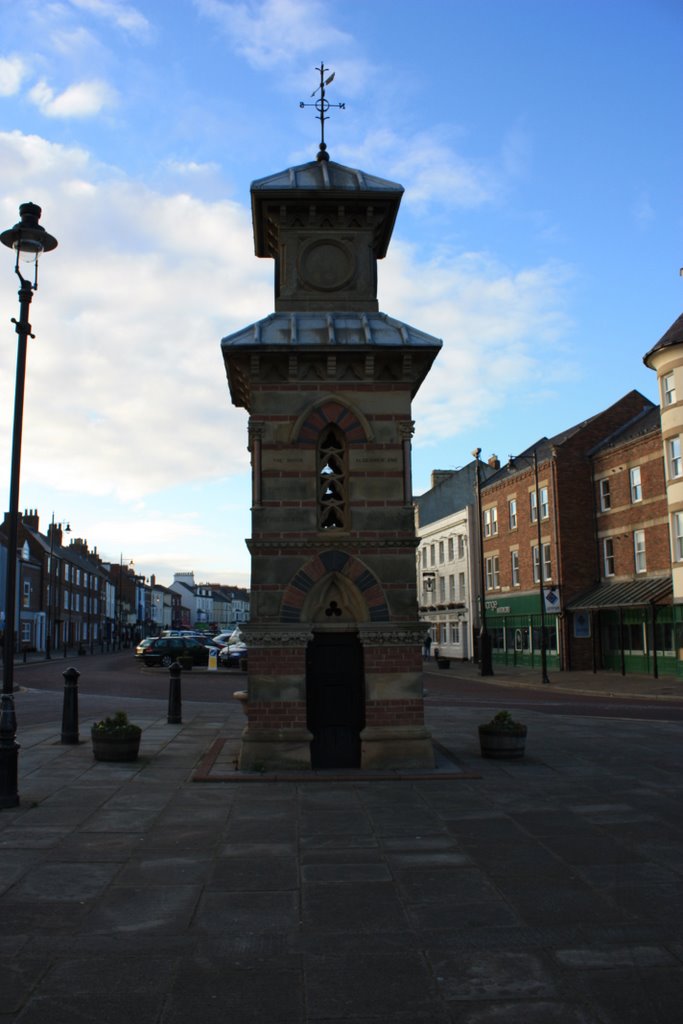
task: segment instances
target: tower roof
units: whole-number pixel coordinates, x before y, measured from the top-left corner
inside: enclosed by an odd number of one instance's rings
[[[274,256],[269,230],[268,207],[317,202],[362,205],[375,209],[379,203],[383,214],[379,228],[375,234],[374,254],[376,258],[383,258],[388,246],[404,189],[402,185],[332,161],[316,160],[284,170],[254,181],[251,186],[253,224],[256,255],[262,257]]]
[[[679,345],[683,345],[683,313],[669,328],[659,340],[643,357],[643,362],[650,368],[649,359],[654,353],[663,349]]]

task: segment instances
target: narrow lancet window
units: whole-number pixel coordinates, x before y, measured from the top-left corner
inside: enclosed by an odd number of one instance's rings
[[[323,433],[319,446],[319,529],[344,529],[347,524],[346,464],[346,448],[343,436],[339,430],[330,426]]]

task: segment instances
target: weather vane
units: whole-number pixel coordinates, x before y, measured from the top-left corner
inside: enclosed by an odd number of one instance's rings
[[[311,95],[311,99],[319,93],[320,94],[314,103],[300,101],[300,109],[309,106],[314,106],[318,112],[318,116],[321,124],[321,141],[319,151],[317,155],[317,160],[322,161],[328,161],[329,157],[324,135],[324,124],[327,119],[327,111],[332,107],[336,107],[342,110],[345,109],[345,103],[341,103],[332,104],[326,99],[325,90],[332,82],[335,76],[335,71],[326,78],[324,77],[329,68],[324,68],[324,64],[321,60],[321,66],[315,69],[320,72],[320,84]]]

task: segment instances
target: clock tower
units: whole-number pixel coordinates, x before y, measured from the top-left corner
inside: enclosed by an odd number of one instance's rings
[[[316,160],[253,182],[251,195],[256,256],[275,261],[275,312],[221,341],[232,402],[249,413],[248,435],[252,469],[251,621],[242,628],[248,645],[248,698],[240,759],[240,769],[372,769],[433,767],[431,736],[424,725],[421,675],[423,626],[418,622],[411,474],[411,402],[441,347],[441,341],[379,311],[377,296],[377,261],[385,256],[403,192],[402,186],[331,161],[323,144]]]

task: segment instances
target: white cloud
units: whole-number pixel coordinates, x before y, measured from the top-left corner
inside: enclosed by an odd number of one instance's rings
[[[150,23],[141,12],[131,5],[117,2],[117,0],[69,0],[72,6],[80,10],[100,17],[112,23],[117,27],[136,36],[146,36],[150,28]]]
[[[59,247],[40,262],[40,289],[31,310],[36,339],[29,347],[22,473],[25,492],[38,485],[130,500],[172,486],[246,471],[246,412],[232,408],[220,351],[220,338],[272,310],[272,265],[247,256],[253,252],[249,207],[229,202],[204,203],[184,193],[165,197],[88,160],[85,153],[13,133],[0,135],[0,164],[3,168],[7,196],[1,205],[5,225],[16,222],[19,203],[30,198],[43,207],[42,224],[59,239]],[[4,410],[0,441],[0,466],[8,461],[14,351],[8,344],[0,349],[0,408]],[[15,284],[10,271],[0,275],[0,309],[15,308]]]
[[[539,400],[539,386],[547,397],[549,383],[575,375],[575,368],[561,341],[571,325],[563,309],[563,291],[571,271],[557,262],[517,271],[501,266],[484,254],[471,253],[449,256],[427,262],[418,261],[410,247],[394,241],[386,267],[381,267],[380,304],[395,315],[443,340],[443,346],[433,369],[418,392],[413,411],[419,427],[415,440],[417,446],[438,443],[481,423],[483,408],[491,417],[513,397],[521,404]]]
[[[16,222],[18,203],[30,199],[43,207],[43,225],[60,240],[58,249],[42,258],[40,288],[31,310],[36,339],[29,344],[21,483],[26,495],[42,488],[143,506],[133,519],[151,546],[156,522],[164,518],[161,495],[214,480],[218,496],[224,480],[248,481],[247,413],[231,405],[220,350],[220,338],[272,312],[272,263],[254,258],[248,195],[243,203],[202,201],[188,191],[166,196],[92,160],[86,150],[61,146],[16,132],[0,134],[0,158],[6,189],[0,207],[4,225]],[[480,423],[483,409],[493,416],[511,396],[525,404],[573,369],[561,345],[568,326],[561,299],[568,272],[560,265],[510,269],[479,253],[447,254],[424,261],[412,247],[396,239],[380,269],[380,308],[444,340],[444,348],[415,401],[416,446],[449,439]],[[8,465],[15,351],[9,343],[0,348],[0,465]],[[180,559],[184,543],[193,544],[195,520],[175,517],[172,510],[159,538]],[[0,277],[0,309],[15,309],[16,289],[9,262]],[[102,543],[103,534],[92,528],[93,541]]]
[[[207,162],[201,163],[193,161],[185,161],[167,160],[166,165],[169,170],[178,175],[194,177],[218,172],[220,168],[216,162]]]
[[[100,80],[94,80],[73,84],[58,95],[43,79],[29,91],[29,97],[44,116],[59,118],[80,118],[93,116],[99,113],[103,108],[113,106],[116,102],[117,94],[108,84]]]
[[[237,50],[255,68],[273,70],[276,65],[290,66],[304,54],[319,53],[323,50],[329,53],[334,49],[349,46],[353,38],[332,25],[329,16],[329,8],[318,0],[250,0],[250,2],[230,3],[223,0],[195,0],[195,5],[200,12],[216,21],[232,40]]]
[[[369,133],[359,147],[339,146],[339,158],[355,166],[387,168],[385,176],[403,185],[406,191],[404,202],[409,205],[437,204],[441,207],[475,207],[491,201],[500,195],[502,186],[497,173],[484,161],[467,160],[445,141],[448,132],[438,129],[428,132],[421,132],[410,136],[383,129]]]
[[[26,64],[20,56],[16,55],[9,57],[0,57],[0,96],[10,96],[17,93],[27,72]]]

